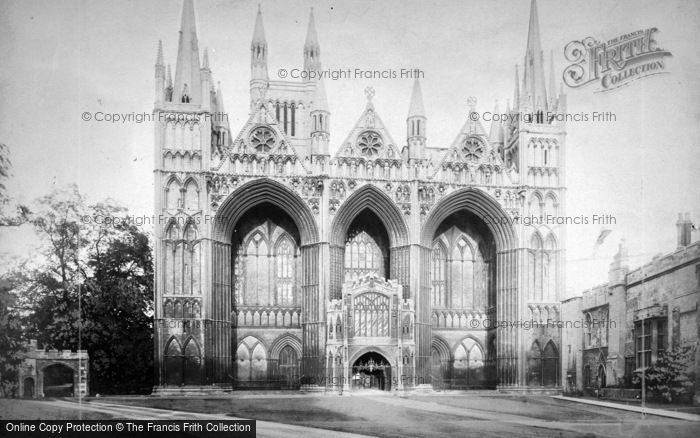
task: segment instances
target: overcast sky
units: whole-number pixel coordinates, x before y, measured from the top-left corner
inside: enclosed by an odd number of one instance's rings
[[[148,123],[113,124],[81,121],[82,112],[151,113],[153,106],[154,65],[158,40],[163,40],[166,63],[175,64],[181,1],[3,1],[0,5],[0,140],[10,146],[15,175],[8,185],[13,196],[26,201],[75,181],[90,200],[115,198],[137,215],[152,215],[153,126]],[[618,221],[597,258],[590,257],[600,225],[569,227],[567,288],[570,295],[606,280],[609,262],[621,237],[626,237],[634,265],[675,248],[677,212],[688,211],[700,223],[700,104],[700,69],[697,43],[700,1],[538,1],[543,51],[552,51],[558,77],[567,64],[562,51],[568,42],[590,36],[602,41],[640,29],[658,27],[657,43],[674,54],[666,59],[668,74],[643,79],[610,93],[595,93],[595,87],[567,89],[569,112],[612,111],[616,122],[569,124],[567,139],[568,215],[612,214]],[[400,69],[417,67],[425,72],[422,86],[428,121],[428,143],[432,146],[449,146],[466,119],[468,96],[476,96],[478,111],[491,111],[497,98],[503,106],[513,95],[515,63],[523,63],[527,34],[530,1],[454,1],[447,1],[261,2],[269,50],[269,72],[274,79],[279,68],[300,68],[310,5],[314,8],[324,68]],[[232,130],[236,133],[247,118],[250,44],[258,1],[199,0],[195,2],[200,49],[209,48],[214,79],[221,82]],[[399,79],[357,80],[325,81],[331,113],[331,148],[335,150],[364,109],[364,88],[371,84],[376,90],[374,105],[396,140],[403,140],[412,81]],[[2,235],[3,251],[18,250],[29,238],[28,231]]]

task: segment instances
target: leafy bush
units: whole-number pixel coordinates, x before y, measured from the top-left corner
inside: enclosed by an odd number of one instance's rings
[[[690,402],[693,394],[694,380],[695,378],[693,370],[694,356],[694,348],[689,346],[682,346],[660,354],[656,362],[645,371],[645,376],[646,388],[654,398],[670,403],[673,402]],[[637,384],[641,383],[641,374],[635,376],[634,383]]]

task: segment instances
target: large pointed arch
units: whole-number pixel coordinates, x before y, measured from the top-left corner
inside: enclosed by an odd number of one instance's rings
[[[344,202],[335,216],[331,227],[332,233],[330,243],[339,246],[343,246],[345,242],[345,237],[352,222],[363,210],[367,209],[374,213],[381,221],[388,233],[391,247],[395,247],[407,245],[409,240],[408,229],[403,216],[391,198],[374,185],[367,184],[356,191]]]
[[[228,196],[218,210],[214,221],[215,225],[214,238],[221,242],[229,243],[235,227],[239,219],[251,208],[264,203],[270,203],[282,209],[293,220],[299,231],[302,245],[316,243],[319,239],[318,228],[313,214],[302,198],[279,182],[266,178],[249,182],[242,185]]]
[[[516,247],[516,234],[510,223],[511,218],[494,199],[484,192],[475,188],[464,188],[454,192],[440,200],[430,213],[426,220],[421,233],[421,243],[425,248],[430,248],[436,232],[441,223],[452,214],[461,210],[467,210],[481,218],[493,234],[498,252]]]

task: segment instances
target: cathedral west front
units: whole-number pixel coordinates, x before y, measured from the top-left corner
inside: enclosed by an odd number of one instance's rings
[[[383,98],[367,87],[364,107],[343,109],[357,113],[354,127],[335,127],[323,79],[278,80],[268,75],[268,43],[261,10],[256,13],[250,45],[250,101],[248,106],[228,109],[249,114],[243,126],[228,126],[222,90],[214,82],[207,51],[199,51],[193,0],[184,0],[175,67],[166,64],[160,44],[155,67],[155,210],[168,220],[155,227],[155,335],[156,393],[266,389],[291,389],[328,391],[495,388],[516,391],[551,391],[562,387],[561,330],[557,325],[564,282],[564,227],[521,218],[565,215],[565,124],[551,115],[565,112],[566,96],[556,88],[553,68],[545,75],[536,2],[532,1],[523,65],[515,70],[514,96],[505,112],[513,116],[485,127],[480,121],[476,99],[464,97],[469,106],[462,126],[440,126],[455,133],[451,145],[430,145],[430,115],[425,111],[419,79],[405,90],[412,95],[403,133],[391,133],[374,105]],[[304,71],[322,71],[321,45],[312,11],[299,59]]]

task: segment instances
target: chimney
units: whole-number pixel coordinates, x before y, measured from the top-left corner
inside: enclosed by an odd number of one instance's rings
[[[690,213],[686,212],[685,215],[679,212],[678,219],[676,224],[677,228],[678,240],[678,247],[679,249],[684,247],[690,245],[691,241],[692,231],[692,222],[690,218]]]

